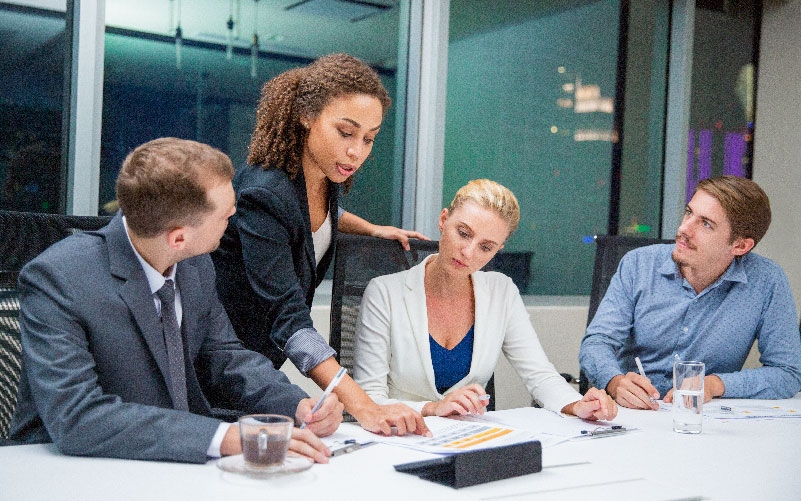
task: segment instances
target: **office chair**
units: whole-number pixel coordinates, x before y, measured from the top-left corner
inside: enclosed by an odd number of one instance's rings
[[[599,305],[603,298],[620,261],[627,252],[636,248],[653,244],[668,243],[673,243],[675,240],[666,240],[625,236],[595,235],[596,248],[587,325],[589,325],[594,317]],[[579,392],[584,395],[590,387],[588,379],[582,367],[579,378]]]
[[[398,241],[362,236],[340,234],[338,238],[334,266],[329,344],[337,351],[337,361],[352,374],[356,325],[363,294],[368,283],[372,278],[405,270],[421,262],[428,256],[438,252],[438,243],[434,241],[410,240],[411,251],[405,252]],[[495,402],[494,375],[486,385],[486,391],[492,396],[487,410],[494,410]],[[353,420],[346,414],[345,420]]]
[[[5,211],[0,211],[0,445],[8,444],[7,437],[9,424],[14,411],[21,368],[21,347],[19,317],[20,308],[17,286],[17,279],[20,271],[24,265],[54,243],[74,233],[98,229],[110,221],[111,217],[73,216]]]
[[[521,294],[526,294],[530,280],[531,272],[531,261],[534,254],[532,251],[525,251],[521,252],[517,251],[501,251],[496,253],[492,260],[481,269],[484,271],[498,271],[510,277],[519,290]]]

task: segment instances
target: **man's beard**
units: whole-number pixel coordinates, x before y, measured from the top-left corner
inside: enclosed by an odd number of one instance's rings
[[[688,266],[687,262],[681,260],[677,255],[678,244],[678,240],[681,239],[687,244],[689,250],[689,239],[677,233],[674,238],[677,242],[674,247],[671,257],[676,264],[680,268]]]
[[[670,256],[674,263],[680,268],[688,264],[676,256],[676,251],[678,248],[678,240],[682,237],[686,243],[687,239],[677,234],[675,238],[677,242],[675,247],[673,247],[673,252],[670,253]]]
[[[672,260],[676,263],[676,265],[680,268],[687,266],[687,263],[683,261],[676,257],[675,252],[671,255]]]

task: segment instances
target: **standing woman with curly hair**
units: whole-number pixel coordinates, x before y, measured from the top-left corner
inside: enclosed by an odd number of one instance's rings
[[[306,67],[290,70],[265,83],[257,113],[257,124],[251,140],[246,166],[238,170],[233,180],[237,207],[218,249],[212,254],[217,273],[217,290],[237,335],[247,347],[268,356],[278,369],[288,357],[301,373],[311,378],[321,387],[326,387],[340,368],[333,350],[313,327],[310,311],[314,292],[331,263],[337,231],[395,239],[408,248],[408,238],[426,238],[417,233],[387,226],[377,226],[338,207],[339,186],[349,189],[353,177],[369,154],[391,101],[376,72],[357,58],[342,53],[322,57]],[[394,426],[400,435],[409,432],[428,434],[421,415],[404,404],[377,405],[347,374],[334,393],[366,430],[388,434]]]

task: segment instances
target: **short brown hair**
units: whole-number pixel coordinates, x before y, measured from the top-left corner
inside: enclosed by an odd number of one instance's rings
[[[518,200],[510,190],[496,182],[486,179],[470,180],[466,185],[459,189],[451,203],[448,210],[452,212],[461,206],[467,201],[472,201],[482,207],[493,211],[497,214],[507,223],[509,230],[508,238],[517,228],[519,224],[520,212]]]
[[[257,125],[252,135],[247,162],[251,165],[260,165],[264,168],[283,168],[293,179],[300,169],[302,155],[308,132],[302,124],[302,119],[315,119],[332,99],[347,95],[362,94],[377,98],[380,102],[384,115],[391,104],[391,100],[377,73],[358,58],[342,53],[321,57],[308,66],[289,70],[268,81],[263,87],[261,99],[257,111]],[[352,183],[352,176],[344,183],[347,191]]]
[[[207,190],[212,187],[215,180],[230,181],[235,173],[229,157],[213,147],[194,141],[168,137],[150,141],[138,147],[126,157],[117,179],[116,193],[120,208],[125,216],[127,225],[135,234],[146,238],[153,237],[178,226],[194,226],[200,223],[201,216],[213,210],[214,206],[207,198]]]
[[[768,230],[771,220],[771,212],[769,198],[757,183],[748,179],[730,175],[725,175],[702,180],[698,183],[694,191],[702,190],[714,197],[720,204],[724,210],[731,228],[730,244],[739,238],[752,238],[755,246]]]

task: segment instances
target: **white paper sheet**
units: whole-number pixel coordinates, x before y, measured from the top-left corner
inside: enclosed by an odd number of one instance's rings
[[[737,404],[720,404],[714,401],[705,403],[703,407],[703,412],[704,418],[709,419],[729,420],[736,419],[781,419],[788,418],[790,419],[801,418],[801,402],[797,405],[792,404],[779,404],[759,402],[750,402],[746,400],[739,400]],[[660,402],[660,410],[668,411],[672,411],[672,404]]]
[[[567,416],[539,408],[527,407],[493,412],[480,416],[461,418],[470,420],[490,422],[515,428],[522,431],[526,431],[540,440],[545,448],[569,440],[606,437],[615,435],[587,435],[581,433],[589,431],[609,430],[614,426],[624,426],[627,432],[637,430],[621,422],[591,421],[580,419],[574,416]]]
[[[388,437],[374,435],[374,440],[391,445],[405,447],[430,453],[449,454],[519,443],[536,439],[530,433],[492,422],[470,421],[438,417],[425,417],[425,421],[434,437],[424,437],[417,435],[394,436]]]
[[[724,405],[709,403],[704,404],[703,411],[705,418],[728,420],[729,419],[766,419],[789,418],[801,418],[801,404],[794,406],[784,404],[780,405],[768,403],[750,403],[746,401],[741,401],[737,404],[728,406],[730,410],[724,409]]]

